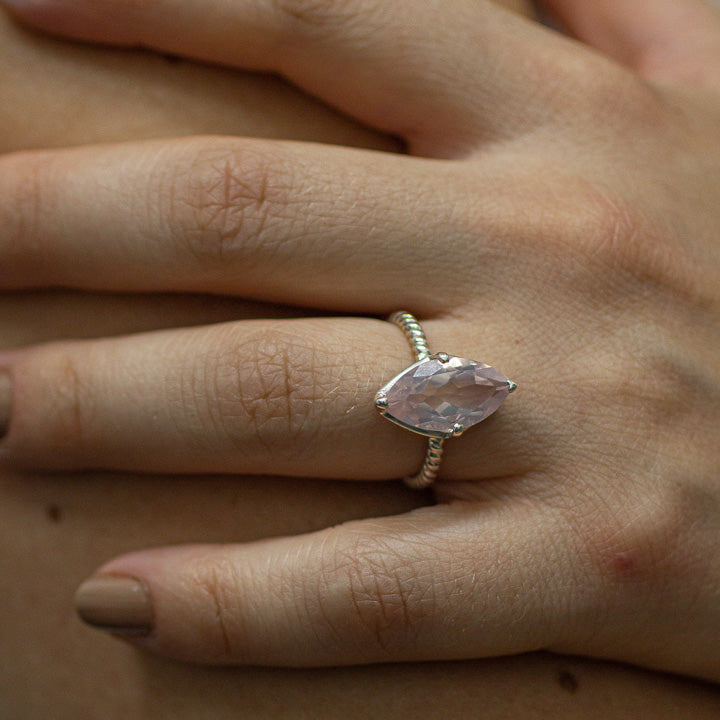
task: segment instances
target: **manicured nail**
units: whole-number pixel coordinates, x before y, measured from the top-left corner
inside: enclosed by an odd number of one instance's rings
[[[0,371],[0,440],[8,431],[10,422],[12,403],[12,381],[9,372],[5,371]]]
[[[150,595],[145,585],[137,578],[105,575],[99,575],[90,578],[80,585],[75,596],[75,604],[76,610],[81,619],[91,626],[109,632],[130,635],[147,635],[152,631],[154,614]]]

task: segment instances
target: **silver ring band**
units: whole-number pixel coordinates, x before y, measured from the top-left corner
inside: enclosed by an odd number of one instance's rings
[[[483,363],[442,353],[431,354],[425,333],[417,319],[407,311],[397,311],[387,319],[400,328],[407,338],[416,357],[416,362],[389,382],[375,396],[375,406],[384,417],[408,430],[427,436],[429,441],[426,457],[419,473],[405,478],[404,482],[411,488],[424,489],[432,485],[438,475],[446,438],[460,436],[469,427],[483,420],[497,410],[509,393],[516,389],[517,385],[493,368]]]
[[[414,489],[424,489],[433,484],[438,474],[444,450],[443,446],[445,438],[429,438],[427,453],[421,471],[415,475],[405,477],[404,481],[407,486]],[[420,324],[415,317],[408,312],[398,311],[390,316],[388,320],[399,327],[405,334],[416,356],[418,362],[428,359],[430,355],[429,347],[426,336]]]

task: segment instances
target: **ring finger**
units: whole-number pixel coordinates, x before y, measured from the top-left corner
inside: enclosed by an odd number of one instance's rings
[[[400,477],[418,471],[424,451],[423,439],[384,422],[373,408],[374,391],[412,362],[411,352],[400,331],[389,323],[357,318],[327,319],[257,320],[157,332],[115,339],[51,344],[12,355],[5,368],[12,379],[12,414],[0,457],[14,465],[45,469],[101,468],[164,473],[240,473],[376,479]],[[514,414],[503,412],[489,421],[488,428],[453,442],[458,447],[449,456],[445,474],[461,478],[508,475],[518,470],[503,449],[511,440]],[[451,320],[426,323],[429,337],[436,344],[460,337]]]

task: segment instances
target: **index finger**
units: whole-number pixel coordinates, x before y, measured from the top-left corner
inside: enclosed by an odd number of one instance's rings
[[[339,2],[318,2],[314,0],[230,0],[210,6],[203,0],[180,0],[121,2],[117,0],[35,0],[29,4],[11,3],[23,18],[47,30],[83,39],[131,46],[138,45],[250,70],[275,72],[341,110],[373,126],[405,138],[415,153],[447,157],[463,154],[481,138],[507,137],[549,116],[543,102],[557,98],[569,71],[576,66],[579,48],[536,23],[484,0],[466,0],[419,2],[412,0],[343,0]],[[562,91],[573,98],[572,89]]]

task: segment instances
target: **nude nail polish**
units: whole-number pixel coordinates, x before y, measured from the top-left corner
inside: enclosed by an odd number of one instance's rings
[[[7,434],[9,427],[11,415],[12,401],[12,381],[9,372],[5,371],[0,371],[0,439]]]
[[[96,575],[83,582],[78,589],[75,596],[75,607],[80,618],[89,625],[107,632],[128,635],[147,635],[152,631],[154,615],[151,598],[147,587],[139,579],[128,576]]]

